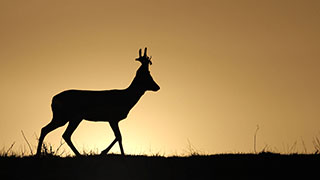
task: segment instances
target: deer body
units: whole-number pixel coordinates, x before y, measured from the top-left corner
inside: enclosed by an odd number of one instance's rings
[[[145,92],[132,92],[127,89],[122,90],[113,90],[97,91],[75,90],[68,90],[61,93],[53,97],[52,104],[52,111],[55,113],[60,114],[64,116],[73,116],[81,118],[86,120],[93,121],[101,121],[118,122],[126,118],[129,112],[132,108],[138,101]]]
[[[64,139],[76,155],[81,155],[74,146],[71,140],[71,135],[83,119],[91,121],[108,121],[116,137],[115,140],[101,153],[107,153],[117,141],[119,143],[121,154],[124,155],[124,151],[122,145],[122,139],[119,127],[118,122],[126,118],[129,112],[139,100],[146,91],[158,91],[160,88],[155,82],[151,76],[149,70],[149,64],[151,64],[150,58],[146,54],[147,49],[145,49],[145,53],[142,57],[140,48],[139,54],[139,58],[135,59],[142,63],[137,72],[135,77],[128,88],[121,90],[108,90],[100,91],[78,90],[67,90],[58,94],[53,97],[51,106],[53,114],[52,120],[49,124],[42,128],[37,150],[37,155],[41,155],[41,148],[44,138],[47,134],[55,129],[64,125],[68,122],[68,126],[63,135]]]

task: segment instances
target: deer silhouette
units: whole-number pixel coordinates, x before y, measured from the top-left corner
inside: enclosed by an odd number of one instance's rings
[[[67,90],[58,94],[53,97],[51,107],[53,114],[51,122],[42,128],[37,149],[37,156],[41,155],[41,149],[43,141],[46,135],[57,128],[62,126],[69,122],[68,126],[62,136],[65,141],[75,154],[79,156],[80,154],[71,141],[71,136],[80,123],[83,119],[91,121],[108,121],[114,133],[115,137],[114,141],[104,150],[100,154],[107,154],[116,142],[118,142],[122,156],[124,152],[122,144],[122,138],[118,124],[120,120],[122,120],[126,118],[129,112],[139,100],[146,91],[158,91],[160,88],[157,83],[153,79],[149,70],[149,65],[152,65],[151,58],[147,56],[147,49],[145,47],[144,56],[141,56],[141,48],[139,51],[139,57],[135,59],[141,63],[141,65],[137,71],[135,76],[128,88],[120,90],[116,89],[112,90],[92,91],[88,90]]]

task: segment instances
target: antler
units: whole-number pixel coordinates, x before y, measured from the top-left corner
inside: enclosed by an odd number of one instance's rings
[[[141,62],[142,64],[146,63],[152,65],[152,64],[151,60],[152,56],[148,57],[147,54],[147,48],[145,47],[144,55],[142,56],[141,57],[142,52],[141,51],[143,50],[139,49],[139,58],[136,58],[136,60]]]

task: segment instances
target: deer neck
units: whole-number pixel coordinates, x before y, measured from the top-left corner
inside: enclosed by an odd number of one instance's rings
[[[139,100],[144,94],[146,90],[142,88],[134,82],[136,81],[134,79],[133,81],[127,89],[126,88],[127,93],[130,97],[130,100],[131,98],[133,104],[136,104]]]
[[[145,92],[146,90],[140,87],[133,82],[132,82],[128,88],[126,89],[127,91],[130,95],[134,95],[140,98]]]
[[[133,80],[129,86],[126,90],[128,94],[132,100],[133,102],[134,100],[134,104],[138,102],[138,101],[141,97],[146,91],[146,90],[141,84],[140,82],[139,84],[138,75],[138,71],[142,71],[140,70],[144,68],[147,68],[142,65],[141,65],[138,70],[136,75]]]

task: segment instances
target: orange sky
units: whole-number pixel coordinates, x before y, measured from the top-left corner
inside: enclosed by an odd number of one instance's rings
[[[257,1],[253,0],[215,1],[174,1],[170,0],[152,1],[131,0],[107,1],[100,0],[74,1],[41,0],[25,1],[11,0],[0,2],[0,81],[1,85],[0,104],[0,147],[8,148],[15,141],[15,151],[22,151],[26,146],[20,131],[23,130],[30,143],[35,147],[37,142],[35,135],[39,136],[40,129],[51,120],[51,98],[61,91],[72,88],[97,90],[126,88],[132,80],[139,65],[134,59],[138,56],[138,49],[147,46],[149,54],[153,56],[153,64],[150,68],[152,76],[162,89],[158,93],[147,92],[132,110],[127,119],[120,122],[125,152],[132,154],[150,154],[159,152],[167,155],[187,153],[188,149],[188,141],[203,153],[253,152],[253,136],[258,124],[260,128],[257,137],[257,150],[261,151],[265,147],[270,150],[287,153],[293,145],[295,151],[304,152],[302,139],[308,152],[314,152],[312,140],[315,136],[320,137],[320,18],[320,2],[316,0],[273,0]],[[75,146],[80,150],[96,150],[100,152],[115,138],[108,124],[83,121],[72,136]],[[45,140],[57,147],[65,126],[47,135]],[[119,147],[115,146],[111,151],[119,153]],[[65,144],[64,149],[71,151]]]

